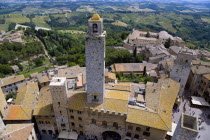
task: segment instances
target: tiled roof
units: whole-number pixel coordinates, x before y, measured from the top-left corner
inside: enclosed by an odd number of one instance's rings
[[[102,104],[87,104],[86,101],[86,93],[82,92],[78,92],[74,94],[71,93],[70,97],[69,98],[69,109],[71,109],[83,111],[85,107],[88,107],[89,109],[96,110],[102,110],[109,111],[107,110],[114,112],[122,113],[126,113],[127,112],[128,100],[129,92],[121,91],[114,91],[108,90],[104,100],[104,103]]]
[[[80,110],[78,111],[83,111],[85,106],[86,100],[86,94],[83,90],[83,92],[81,91],[77,91],[77,92],[69,94],[70,95],[69,98],[69,109]]]
[[[50,81],[48,75],[44,73],[39,73],[38,75],[37,73],[37,78],[40,84],[41,83],[45,83]]]
[[[204,75],[203,75],[206,79],[210,80],[210,74],[206,74]]]
[[[87,96],[85,92],[83,91],[74,91],[69,94],[68,93],[69,103],[69,109],[79,110],[82,111],[86,108],[95,111],[103,111],[101,110],[108,111],[118,113],[127,114],[127,120],[125,121],[132,123],[151,127],[167,131],[171,129],[172,121],[172,109],[177,96],[179,90],[180,84],[173,80],[168,78],[169,79],[159,79],[158,83],[156,83],[148,82],[146,86],[146,93],[145,98],[146,104],[146,108],[140,108],[142,107],[128,105],[128,102],[130,94],[130,89],[129,91],[119,90],[106,90],[104,101],[102,104],[88,104],[86,100]],[[131,85],[129,82],[129,86]]]
[[[110,79],[116,80],[117,78],[116,79],[116,74],[114,73],[108,72],[108,69],[106,69],[105,72],[105,76],[109,78]]]
[[[155,112],[159,113],[158,114],[162,119],[169,130],[171,129],[172,115],[172,109],[175,101],[177,97],[180,85],[180,84],[173,80],[168,78],[169,79],[159,79],[158,83],[151,83],[147,85],[145,98],[146,102],[146,106],[151,109]]]
[[[23,83],[21,86],[21,88],[18,88],[21,90],[18,90],[17,97],[15,100],[15,104],[17,105],[21,105],[29,107],[33,109],[35,106],[38,98],[39,90],[38,83],[36,82],[26,82],[27,83]]]
[[[147,34],[147,30],[146,32],[138,30],[134,30],[128,37],[128,39],[132,39],[130,40],[135,39],[141,39],[148,40],[152,40],[156,41],[157,39],[158,38],[154,38],[150,37],[151,38],[145,37],[139,35],[142,34],[146,35]],[[154,33],[150,32],[151,35],[157,35],[157,33]]]
[[[58,69],[58,74],[55,76],[60,77],[66,77],[68,79],[77,78],[79,75],[80,74],[82,73],[83,83],[86,83],[86,67],[74,66],[65,68],[61,69]]]
[[[146,66],[146,70],[152,70],[157,68],[157,64],[147,63],[115,63],[117,64],[114,64],[110,67],[112,67],[112,71],[115,72],[142,72],[144,71],[144,67]]]
[[[8,124],[6,125],[6,129],[5,129],[0,137],[1,138],[5,139],[6,140],[27,140],[29,136],[33,129],[34,124],[32,123],[27,123],[23,124]]]
[[[198,74],[206,74],[210,73],[210,67],[202,66],[192,66],[191,70],[192,70],[193,73]]]
[[[59,69],[58,72],[57,76],[60,77],[66,77],[67,79],[72,78],[77,78],[79,73],[80,67],[78,66],[71,66],[73,67],[68,67],[64,69]]]
[[[129,96],[129,92],[125,91],[120,91],[110,90],[106,90],[105,97],[105,98],[109,98],[123,100],[128,100]]]
[[[128,108],[128,113],[127,117],[126,122],[137,124],[138,124],[150,127],[159,129],[168,131],[169,130],[167,126],[165,124],[161,118],[158,113],[144,110],[136,109],[132,108]]]
[[[32,116],[32,110],[31,108],[19,105],[11,105],[9,108],[9,109],[5,118],[3,119],[6,120],[31,120]]]
[[[192,60],[192,65],[198,65],[203,66],[210,67],[210,62],[206,62],[199,60]]]
[[[52,98],[49,87],[47,86],[42,88],[41,88],[39,96],[39,99],[35,108],[33,116],[34,115],[45,115],[45,116],[49,115],[53,115],[53,109],[52,102]]]
[[[130,87],[131,83],[125,83],[129,85],[120,85],[124,83],[122,83],[118,84],[105,84],[105,89],[115,90],[124,91],[130,91]]]
[[[31,79],[32,78],[36,78],[38,74],[38,72],[30,74]]]
[[[24,75],[18,75],[16,76],[12,76],[1,79],[1,86],[3,87],[17,82],[22,81],[25,79]]]
[[[3,93],[1,87],[0,90],[0,113],[3,114],[4,117],[4,107],[6,107],[7,103],[5,99],[5,97]]]
[[[173,51],[174,53],[178,54],[179,52],[182,48],[177,46],[171,46],[169,49]]]

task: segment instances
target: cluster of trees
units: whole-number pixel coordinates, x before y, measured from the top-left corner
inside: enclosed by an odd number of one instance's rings
[[[37,55],[43,53],[43,50],[41,46],[40,42],[32,42],[24,44],[14,43],[6,43],[8,42],[4,43],[0,46],[0,77],[5,77],[5,75],[8,75],[13,73],[13,71],[11,67],[13,65],[19,65],[17,66],[21,69],[19,70],[23,70],[23,68],[21,64],[20,66],[20,61],[24,60],[28,60],[31,56]]]
[[[3,64],[8,64],[18,60],[18,61],[22,60],[26,60],[32,56],[44,53],[41,45],[40,42],[34,41],[36,42],[25,43],[27,44],[13,43],[8,43],[6,42],[1,45],[0,50],[0,63]]]
[[[106,47],[106,59],[105,57],[106,62],[106,66],[110,66],[111,64],[118,63],[141,63],[143,59],[143,56],[141,55],[136,53],[136,48],[133,53],[133,54],[131,53],[127,50],[118,50],[112,47]]]
[[[124,43],[123,42],[127,37],[130,33],[130,31],[119,31],[118,33],[114,33],[110,31],[110,32],[107,33],[106,44],[106,46],[120,46]]]
[[[68,35],[59,33],[55,31],[48,31],[40,30],[37,32],[35,32],[36,34],[39,38],[44,44],[46,48],[51,56],[56,58],[56,63],[59,65],[69,64],[70,66],[75,65],[85,66],[85,57],[84,36],[82,35]]]
[[[153,80],[153,78],[146,75],[137,75],[133,73],[132,73],[128,75],[122,75],[118,72],[117,71],[116,76],[119,81],[126,82],[132,82],[137,83],[142,82],[146,84],[148,82],[152,82]]]

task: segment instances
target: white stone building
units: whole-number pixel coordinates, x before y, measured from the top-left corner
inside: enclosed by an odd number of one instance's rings
[[[67,109],[67,104],[68,106],[67,99],[67,83],[66,78],[62,77],[53,77],[49,86],[50,86],[50,91],[52,95],[53,103],[53,107],[57,124],[58,130],[61,131],[68,131],[69,129],[69,125]]]
[[[169,38],[171,41],[171,46],[176,46],[183,47],[185,46],[185,42],[179,37],[174,37],[167,32],[165,31],[155,32],[157,31],[151,31],[141,30],[143,29],[136,30],[134,29],[129,35],[125,41],[124,39],[124,44],[122,45],[126,48],[130,50],[134,50],[135,47],[146,47],[148,45],[152,45],[159,44],[157,45],[164,44],[168,41]]]

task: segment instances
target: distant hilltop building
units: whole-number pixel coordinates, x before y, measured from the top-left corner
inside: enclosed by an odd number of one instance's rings
[[[147,47],[145,46],[150,45],[165,44],[169,39],[171,40],[170,45],[173,46],[178,46],[183,47],[185,46],[185,42],[179,37],[174,37],[171,35],[167,33],[169,32],[164,31],[158,32],[154,31],[150,31],[142,30],[143,29],[136,30],[134,29],[129,35],[125,41],[124,39],[124,43],[123,45],[125,48],[133,50],[136,47]]]

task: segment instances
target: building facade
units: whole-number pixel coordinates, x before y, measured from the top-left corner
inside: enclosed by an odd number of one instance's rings
[[[67,106],[68,105],[67,98],[67,83],[66,78],[62,77],[53,77],[49,86],[50,86],[50,91],[52,95],[53,107],[55,115],[57,125],[58,129],[58,131],[68,131],[69,129],[68,113]]]

